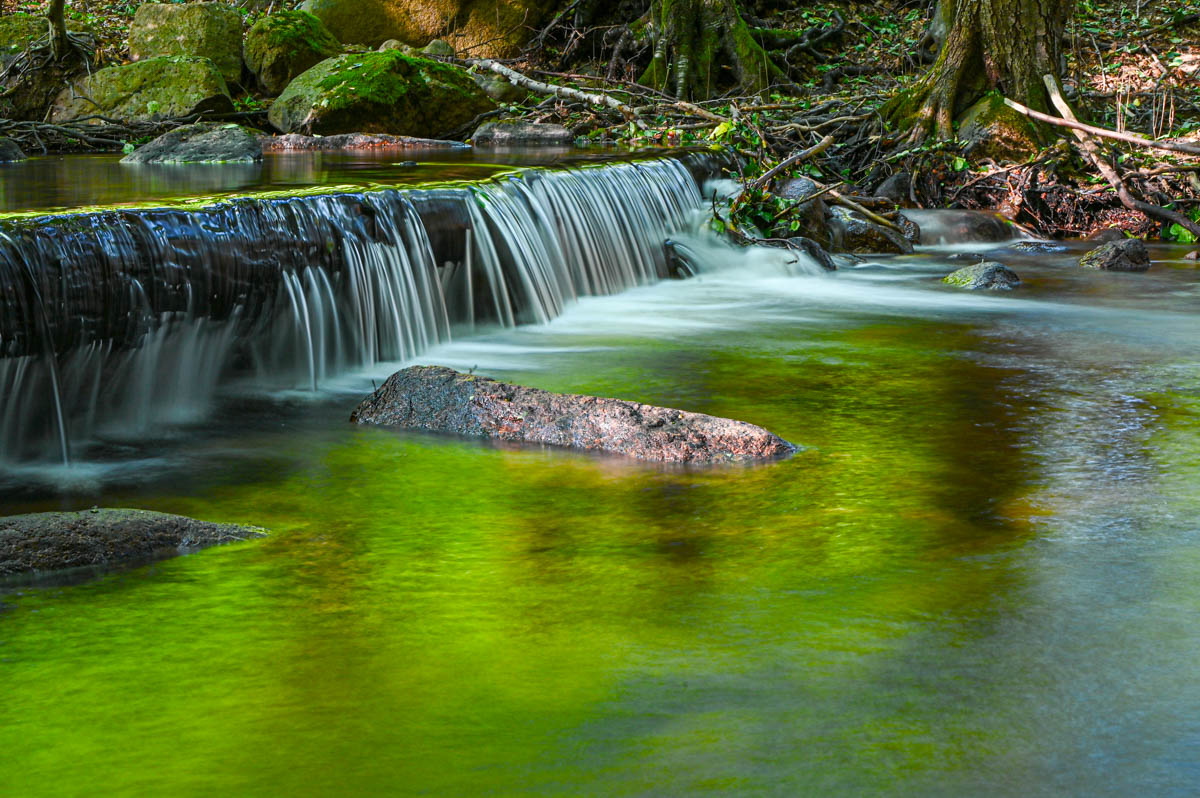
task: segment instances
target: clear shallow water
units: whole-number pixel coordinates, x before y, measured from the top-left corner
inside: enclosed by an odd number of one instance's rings
[[[951,266],[936,254],[876,261],[826,277],[790,277],[776,265],[728,253],[715,273],[580,301],[552,323],[460,339],[419,358],[554,389],[622,396],[755,421],[807,448],[790,460],[757,468],[669,469],[560,451],[502,447],[346,425],[349,409],[392,365],[320,395],[227,393],[213,420],[147,442],[113,445],[97,463],[6,475],[4,511],[128,504],[272,528],[269,540],[209,550],[68,587],[9,588],[0,617],[0,794],[775,795],[1191,795],[1200,781],[1200,586],[1197,272],[1185,261],[1160,262],[1147,276],[1083,273],[1058,256],[1011,256],[1027,285],[1011,296],[968,295],[935,283]]]

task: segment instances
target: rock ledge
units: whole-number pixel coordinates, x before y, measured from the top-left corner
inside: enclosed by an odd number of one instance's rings
[[[414,366],[393,374],[378,390],[362,402],[351,415],[351,422],[389,426],[614,453],[645,460],[679,463],[746,462],[782,457],[794,453],[796,447],[761,427],[739,421],[616,399],[557,393],[505,383],[436,366]]]

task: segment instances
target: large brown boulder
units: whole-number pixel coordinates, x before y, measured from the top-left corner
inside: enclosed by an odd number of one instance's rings
[[[193,3],[147,3],[138,7],[130,27],[129,42],[130,58],[135,61],[162,56],[190,56],[208,58],[217,66],[227,83],[240,83],[242,68],[242,18],[233,6],[212,2]]]
[[[328,135],[354,132],[381,133],[434,138],[444,137],[468,124],[477,116],[496,107],[464,70],[441,62],[409,56],[398,50],[347,54],[324,60],[294,79],[271,107],[268,119],[280,132]]]
[[[226,113],[234,111],[226,83],[210,59],[177,56],[154,58],[99,70],[79,80],[59,93],[51,112],[51,122],[67,121],[98,115],[129,122],[152,121],[201,113]]]
[[[765,460],[790,455],[796,447],[766,430],[744,422],[617,399],[557,393],[505,383],[436,366],[414,366],[395,373],[380,388],[357,407],[350,418],[352,422],[615,453],[645,460],[692,463]]]
[[[559,4],[554,0],[308,0],[300,7],[319,18],[340,41],[347,44],[361,44],[374,48],[391,38],[421,48],[434,39],[443,39],[459,52],[466,52],[475,57],[508,57],[516,54]]]
[[[184,553],[191,550],[223,543],[262,537],[266,532],[259,528],[204,522],[180,516],[140,510],[118,509],[94,509],[80,512],[52,512],[0,517],[0,576],[141,561]]]

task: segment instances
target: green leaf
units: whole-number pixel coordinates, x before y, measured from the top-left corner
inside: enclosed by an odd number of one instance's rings
[[[1197,241],[1197,237],[1190,231],[1177,223],[1173,223],[1168,229],[1167,236],[1173,240],[1180,243],[1189,244],[1193,243]]]
[[[961,157],[955,157],[952,164],[953,169],[960,172],[966,170],[969,165],[966,159],[960,156]]]
[[[715,127],[708,135],[708,139],[717,139],[723,137],[733,130],[733,124],[729,121],[724,121]]]

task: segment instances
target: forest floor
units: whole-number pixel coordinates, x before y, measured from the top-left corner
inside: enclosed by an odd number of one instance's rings
[[[613,62],[606,28],[576,29],[565,15],[539,34],[526,56],[503,63],[536,81],[603,93],[638,112],[636,119],[576,99],[534,95],[524,104],[505,106],[503,116],[560,123],[594,141],[640,146],[721,146],[742,154],[742,177],[750,191],[736,207],[747,221],[763,223],[783,211],[763,175],[788,156],[813,147],[812,154],[777,175],[806,174],[824,191],[863,199],[887,176],[902,171],[912,175],[911,204],[927,207],[995,208],[1049,236],[1083,236],[1113,225],[1136,235],[1197,240],[1191,230],[1126,208],[1063,128],[1048,131],[1045,149],[1022,163],[995,162],[954,141],[909,145],[885,125],[878,110],[893,95],[918,79],[929,66],[918,55],[928,19],[927,3],[851,3],[831,1],[787,9],[764,17],[770,27],[789,30],[839,30],[792,67],[791,84],[765,97],[728,96],[687,104],[634,83],[636,67]],[[1200,13],[1195,4],[1129,0],[1079,0],[1068,28],[1064,89],[1082,119],[1111,130],[1194,143],[1200,139]],[[1200,218],[1199,159],[1105,141],[1101,149],[1116,171],[1150,202],[1176,211],[1194,222]],[[68,21],[88,26],[98,37],[97,62],[118,63],[126,59],[125,41],[137,0],[74,0],[69,3]],[[241,6],[248,23],[265,11],[296,5],[295,0]],[[241,110],[261,110],[271,99],[249,95],[238,99]],[[41,13],[44,2],[9,0],[10,9]]]

